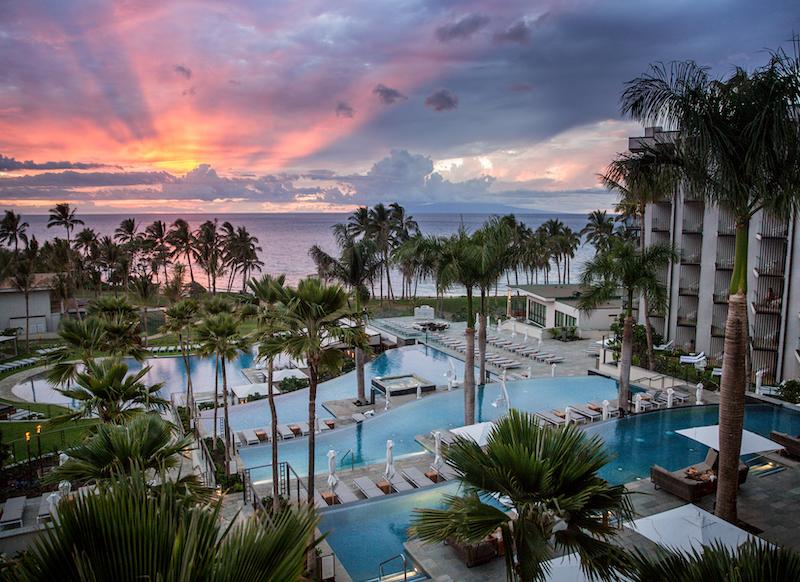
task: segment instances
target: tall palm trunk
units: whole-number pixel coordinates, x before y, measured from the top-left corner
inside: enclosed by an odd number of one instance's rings
[[[147,347],[148,343],[148,339],[147,318],[148,312],[146,304],[143,305],[143,317],[142,326],[143,338],[144,346]]]
[[[749,221],[737,222],[735,242],[735,254],[724,340],[724,355],[720,394],[719,419],[719,439],[720,451],[715,515],[735,524],[737,517],[738,471],[744,416],[746,379],[747,327],[747,263],[749,228]]]
[[[392,288],[391,281],[391,270],[389,265],[389,261],[388,252],[384,251],[384,260],[386,267],[387,289],[387,299],[394,299]]]
[[[25,305],[25,317],[26,321],[25,328],[25,334],[26,352],[30,352],[29,331],[30,324],[29,307],[30,292],[26,289],[24,293]]]
[[[487,329],[486,304],[485,290],[481,288],[480,305],[480,311],[478,321],[478,338],[479,360],[479,385],[485,385],[487,381],[486,366],[486,351]]]
[[[629,302],[624,322],[621,355],[619,366],[619,386],[618,403],[620,408],[626,412],[630,412],[630,407],[629,403],[630,397],[630,373],[632,357],[632,342],[633,318]],[[629,295],[629,301],[633,297]]]
[[[315,450],[316,426],[316,402],[318,378],[318,355],[314,355],[308,360],[309,370],[309,389],[308,412],[309,425],[308,448],[308,466],[307,489],[308,497],[307,501],[310,507],[314,507]]]
[[[229,417],[229,400],[227,379],[226,366],[226,361],[224,357],[221,360],[223,384],[224,414],[224,428],[225,458],[225,467],[226,475],[230,477],[231,451],[231,447]]]
[[[219,357],[215,353],[215,371],[214,394],[214,448],[216,449],[217,444],[219,439],[218,432],[218,395],[219,373]]]
[[[278,451],[277,442],[278,436],[277,423],[278,419],[274,396],[273,378],[274,364],[274,358],[270,357],[268,361],[267,377],[268,389],[268,400],[270,412],[271,424],[271,450],[272,472],[272,488],[273,492],[272,499],[272,506],[275,513],[280,509],[279,496],[279,478]]]
[[[188,353],[188,339],[179,333],[179,343],[181,347],[181,351],[187,376],[187,409],[189,413],[190,427],[194,425],[194,406],[193,387],[191,377],[190,363]]]
[[[655,369],[655,361],[653,345],[653,330],[649,310],[649,300],[646,293],[642,295],[642,307],[644,311],[645,333],[646,337],[648,365],[648,369],[652,371]],[[640,250],[644,251],[646,247],[643,233],[640,233],[639,240],[640,246]],[[641,220],[644,221],[644,208],[642,208],[639,214]]]
[[[475,377],[474,362],[475,356],[474,352],[475,342],[475,316],[473,310],[473,303],[472,288],[467,287],[467,309],[468,313],[466,333],[466,351],[465,364],[464,387],[464,419],[465,425],[470,425],[475,423]]]
[[[195,283],[190,253],[188,249],[185,252],[185,254],[190,273],[190,279],[193,284]]]

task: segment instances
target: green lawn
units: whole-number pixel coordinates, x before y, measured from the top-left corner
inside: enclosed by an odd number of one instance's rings
[[[84,438],[88,428],[98,423],[96,419],[87,419],[60,424],[50,428],[49,423],[44,420],[36,421],[0,422],[0,433],[2,433],[2,442],[11,445],[17,459],[25,458],[26,454],[25,432],[30,432],[31,440],[30,439],[31,454],[36,456],[38,448],[36,433],[36,427],[41,424],[41,449],[43,453],[66,449],[72,444]]]

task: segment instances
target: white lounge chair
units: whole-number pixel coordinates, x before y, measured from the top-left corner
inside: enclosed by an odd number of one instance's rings
[[[26,496],[21,496],[8,499],[3,506],[2,515],[0,518],[0,528],[5,528],[11,526],[15,526],[22,527],[23,523],[23,515],[26,502]]]
[[[246,429],[241,432],[245,440],[245,445],[257,445],[261,442],[254,430],[250,429]]]
[[[579,405],[571,405],[570,407],[575,411],[580,414],[588,418],[591,423],[602,418],[602,412],[596,411],[589,408],[585,406]]]
[[[353,481],[354,484],[365,497],[372,498],[381,497],[385,495],[383,491],[377,487],[377,485],[370,479],[366,477],[359,477]]]
[[[360,413],[355,413],[351,415],[351,417],[356,423],[360,423],[367,419],[366,418],[364,414]]]
[[[278,432],[283,439],[290,439],[296,437],[293,431],[289,429],[286,425],[282,424],[278,424],[276,427]]]
[[[548,412],[538,412],[534,414],[534,419],[538,420],[540,425],[543,426],[549,425],[554,426],[562,426],[566,423],[565,419]]]
[[[701,362],[705,361],[706,357],[703,351],[699,353],[694,355],[690,355],[680,356],[680,364],[691,364],[696,365]]]
[[[451,467],[445,463],[437,469],[437,473],[441,479],[449,481],[453,480],[460,479],[460,477],[456,471]]]
[[[412,490],[413,486],[401,476],[396,474],[389,481],[391,485],[395,492],[400,492]]]
[[[426,476],[416,467],[410,467],[402,470],[402,475],[411,483],[418,488],[434,485],[434,482]]]
[[[348,486],[340,482],[334,490],[335,494],[338,499],[340,504],[349,503],[359,501],[359,499]]]
[[[654,352],[655,351],[664,351],[671,350],[674,343],[674,340],[670,340],[667,342],[653,347]]]

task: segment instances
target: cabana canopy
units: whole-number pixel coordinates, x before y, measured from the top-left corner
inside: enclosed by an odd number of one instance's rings
[[[675,432],[700,443],[715,450],[719,451],[719,424],[678,430]],[[750,431],[742,430],[742,443],[740,455],[750,454],[778,450],[784,448],[777,443]]]
[[[450,432],[458,436],[472,440],[482,447],[486,445],[488,441],[488,437],[493,425],[491,422],[482,422],[471,425],[464,426],[459,428],[453,429]]]

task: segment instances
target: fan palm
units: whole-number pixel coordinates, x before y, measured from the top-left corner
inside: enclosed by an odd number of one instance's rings
[[[16,290],[23,294],[25,309],[25,345],[26,352],[30,350],[30,297],[35,281],[36,260],[37,248],[35,245],[29,245],[27,249],[20,255],[13,259],[11,265],[11,283]]]
[[[790,549],[751,539],[734,550],[719,543],[688,552],[677,551],[664,548],[654,553],[645,553],[636,549],[631,557],[631,567],[628,576],[631,580],[638,582],[666,581],[675,582],[693,582],[697,580],[734,580],[738,582],[781,582],[789,580],[800,580],[800,554]]]
[[[785,214],[800,206],[800,126],[797,121],[797,105],[800,99],[800,41],[795,37],[795,55],[790,57],[782,51],[773,52],[768,63],[750,72],[737,68],[725,79],[712,79],[706,69],[689,62],[656,65],[646,74],[629,82],[622,98],[622,110],[634,119],[649,124],[666,123],[680,131],[675,154],[684,176],[691,187],[731,213],[735,223],[735,252],[724,341],[724,358],[721,383],[720,422],[720,454],[716,514],[729,521],[736,521],[737,474],[743,424],[746,383],[748,246],[750,221],[759,210]]]
[[[167,267],[169,263],[169,232],[164,221],[157,220],[145,228],[146,236],[152,244],[152,250],[154,262],[163,267],[164,271],[164,283],[168,278]]]
[[[207,279],[207,290],[216,295],[216,282],[218,277],[224,275],[223,246],[222,238],[217,227],[217,219],[213,221],[207,221],[201,224],[195,236],[195,245],[193,250],[193,254],[196,261],[206,273]]]
[[[60,203],[49,210],[49,215],[47,228],[58,227],[64,227],[66,231],[67,242],[71,243],[70,233],[77,226],[85,223],[76,217],[77,210],[71,208],[69,203]]]
[[[195,282],[191,258],[195,247],[195,237],[186,220],[179,218],[174,221],[168,234],[167,239],[172,248],[172,258],[185,257],[188,266],[191,283]]]
[[[128,374],[128,365],[116,356],[102,360],[90,359],[83,363],[83,369],[75,374],[75,383],[73,387],[57,389],[62,395],[75,401],[81,405],[79,409],[59,417],[59,421],[97,416],[102,422],[120,424],[148,410],[161,410],[169,403],[158,396],[162,383],[147,385],[143,380],[151,368],[147,366],[132,374]]]
[[[625,413],[630,410],[630,370],[632,362],[633,334],[633,307],[634,299],[643,294],[647,294],[655,308],[662,309],[666,303],[666,289],[657,274],[678,257],[672,245],[654,244],[642,250],[627,241],[615,239],[607,251],[598,254],[585,264],[581,279],[585,289],[579,300],[580,309],[590,312],[604,302],[619,297],[620,292],[624,293],[624,321],[621,354],[619,365],[619,406]]]
[[[187,453],[194,443],[191,436],[176,436],[175,427],[156,414],[142,414],[121,425],[113,424],[101,424],[87,441],[80,443],[70,449],[68,460],[48,473],[43,480],[44,483],[56,484],[63,480],[93,483],[106,482],[119,475],[130,475],[134,472],[146,472],[148,476],[163,475],[181,466],[181,455]],[[186,487],[186,492],[199,501],[209,501],[211,491],[201,486],[193,474],[174,480]]]
[[[340,257],[336,260],[314,244],[310,251],[310,255],[326,278],[338,281],[347,287],[354,299],[355,324],[362,333],[364,329],[364,306],[368,303],[370,295],[368,284],[379,270],[381,264],[379,259],[376,245],[369,239],[351,240],[342,247]],[[355,351],[357,386],[357,401],[359,405],[366,404],[365,377],[364,367],[365,363],[365,354],[363,348],[356,346]]]
[[[308,368],[309,382],[308,422],[311,428],[308,439],[308,479],[307,488],[309,505],[314,503],[315,448],[316,428],[316,397],[320,374],[324,371],[340,369],[343,351],[335,345],[340,342],[347,345],[362,346],[366,343],[362,331],[356,328],[341,325],[340,320],[358,317],[348,306],[348,295],[340,285],[327,285],[317,278],[308,278],[300,281],[296,288],[286,286],[274,308],[269,312],[270,324],[277,332],[262,345],[264,354],[272,356],[285,352],[293,357],[305,359]]]
[[[506,549],[506,567],[509,580],[546,580],[548,574],[546,562],[551,556],[551,542],[555,551],[576,552],[580,557],[584,571],[609,580],[624,563],[622,550],[608,541],[619,531],[607,519],[607,514],[615,514],[620,519],[631,518],[633,511],[625,486],[611,486],[597,474],[609,460],[603,441],[596,436],[590,438],[573,425],[558,430],[539,427],[531,415],[513,409],[491,430],[484,448],[473,441],[459,437],[445,451],[446,462],[459,473],[465,492],[464,496],[445,496],[445,509],[416,509],[412,527],[412,534],[427,542],[442,542],[451,537],[463,542],[476,543],[500,529]],[[482,500],[487,494],[500,499],[514,511],[514,515]]]
[[[199,307],[196,301],[191,299],[187,299],[175,303],[165,311],[166,321],[161,331],[177,334],[187,378],[187,408],[189,412],[190,422],[194,422],[195,401],[194,403],[191,369],[188,352],[191,339],[191,332],[198,314]]]
[[[482,274],[481,268],[482,262],[480,245],[471,237],[462,226],[458,233],[444,240],[437,277],[445,289],[457,284],[465,287],[467,304],[465,373],[464,378],[464,425],[474,424],[475,420],[475,372],[474,368],[475,328],[474,288],[479,285]]]
[[[27,231],[29,224],[23,221],[20,215],[10,210],[5,210],[5,214],[0,222],[0,243],[13,246],[15,255],[19,254],[19,245],[20,241],[27,246],[28,242]]]
[[[614,233],[614,220],[605,210],[594,210],[589,214],[586,226],[580,231],[580,235],[586,238],[586,241],[594,246],[597,252],[600,252],[608,249],[610,242],[610,238]]]
[[[221,369],[223,389],[225,460],[225,468],[226,476],[230,474],[231,436],[229,410],[230,399],[228,389],[227,367],[226,363],[235,359],[247,346],[239,333],[237,320],[229,313],[220,313],[206,318],[196,327],[196,340],[200,344],[199,353],[204,356],[214,355],[218,362]],[[215,425],[216,421],[216,407],[215,409]]]
[[[270,516],[256,514],[227,527],[223,525],[221,504],[204,506],[184,495],[182,485],[169,482],[154,491],[140,472],[129,477],[118,476],[96,493],[59,503],[58,520],[50,527],[45,528],[20,561],[7,571],[8,579],[21,581],[56,580],[67,582],[91,580],[164,580],[187,581],[235,580],[243,582],[279,582],[300,580],[304,571],[304,555],[319,542],[315,539],[316,517],[311,509],[288,507]]]
[[[389,299],[393,298],[390,273],[389,256],[392,245],[392,239],[394,231],[393,215],[391,210],[383,204],[381,202],[368,210],[368,225],[365,236],[370,238],[375,244],[380,254],[382,263],[382,271],[385,275],[387,287],[386,288],[386,297]],[[383,276],[380,279],[380,290],[381,300],[383,297]]]
[[[276,331],[273,326],[275,322],[270,313],[275,303],[283,297],[285,281],[285,274],[274,277],[270,275],[265,275],[258,279],[252,279],[249,283],[250,288],[259,302],[262,310],[259,314],[258,321],[258,333],[261,343],[259,350],[259,358],[267,360],[267,393],[270,412],[270,426],[271,434],[270,438],[272,461],[272,484],[273,492],[272,499],[273,509],[277,509],[279,505],[279,481],[277,411],[274,396],[274,355],[267,353],[264,349],[264,344],[272,338]]]

